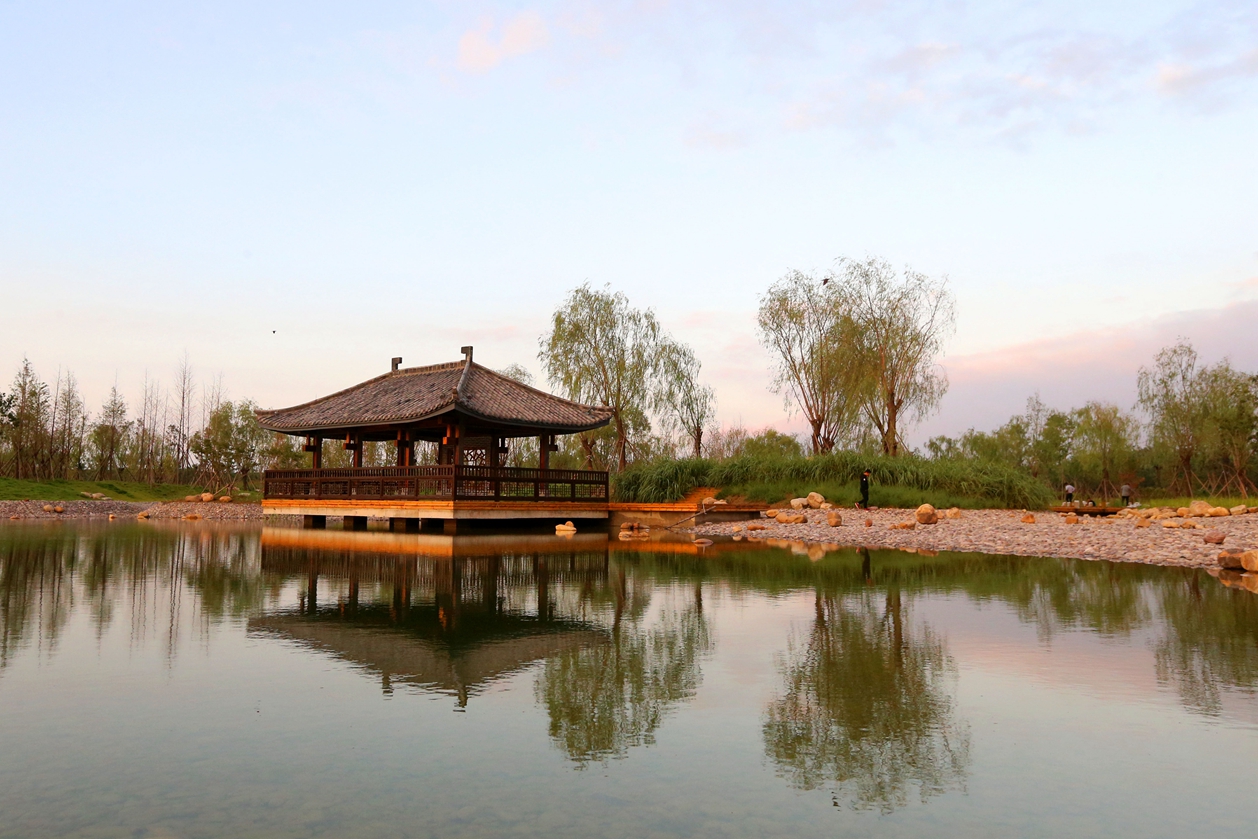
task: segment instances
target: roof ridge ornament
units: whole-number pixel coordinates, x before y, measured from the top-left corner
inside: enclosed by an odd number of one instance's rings
[[[391,360],[391,372],[396,372],[398,371],[403,360],[402,357],[393,357]]]
[[[461,347],[461,351],[465,358],[464,368],[454,392],[454,397],[456,402],[464,397],[464,388],[469,376],[472,367],[473,359],[473,347],[470,345]]]

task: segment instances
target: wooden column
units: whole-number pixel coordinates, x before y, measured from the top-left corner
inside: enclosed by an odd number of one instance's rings
[[[544,470],[549,468],[549,459],[551,435],[541,435],[539,438],[539,468]]]
[[[397,466],[402,467],[408,467],[413,465],[413,445],[408,432],[400,430],[397,433]]]
[[[303,449],[311,454],[311,469],[321,469],[322,438],[316,437],[307,437]]]

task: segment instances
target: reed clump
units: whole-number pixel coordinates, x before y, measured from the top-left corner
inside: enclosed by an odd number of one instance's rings
[[[677,501],[696,487],[718,487],[722,496],[742,496],[752,500],[773,502],[819,490],[838,505],[856,500],[859,477],[866,467],[871,470],[871,503],[883,506],[905,506],[919,499],[949,506],[1043,509],[1054,501],[1049,489],[1027,473],[1000,464],[975,460],[930,460],[913,456],[868,456],[850,451],[810,457],[744,456],[720,460],[698,459],[661,459],[637,465],[613,477],[613,495],[617,500],[650,503]]]

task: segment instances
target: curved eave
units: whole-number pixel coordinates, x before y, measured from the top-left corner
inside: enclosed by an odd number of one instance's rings
[[[585,432],[606,426],[611,422],[611,415],[592,422],[576,425],[521,421],[494,417],[470,410],[464,406],[452,404],[427,414],[396,418],[392,418],[353,423],[331,423],[301,426],[300,428],[282,427],[268,424],[265,418],[285,411],[258,412],[260,426],[267,430],[292,436],[309,436],[312,432],[362,428],[375,428],[383,426],[405,426],[424,422],[452,412],[457,412],[484,423],[509,427],[535,429],[549,433],[570,434]]]

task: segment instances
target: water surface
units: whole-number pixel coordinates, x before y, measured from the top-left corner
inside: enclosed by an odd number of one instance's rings
[[[1258,597],[1193,570],[1002,556],[804,549],[722,542],[701,552],[688,544],[610,541],[604,536],[459,537],[149,523],[0,525],[0,837],[619,836],[1251,836],[1251,781],[1258,754]]]

